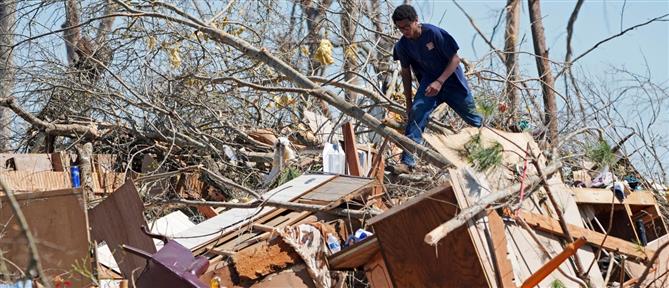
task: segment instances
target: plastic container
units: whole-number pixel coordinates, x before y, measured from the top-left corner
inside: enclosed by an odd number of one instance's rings
[[[70,167],[71,177],[72,187],[75,188],[77,188],[81,186],[80,174],[80,170],[78,166],[72,166]]]
[[[329,249],[333,254],[340,251],[341,249],[341,247],[339,239],[337,237],[330,233],[328,233],[327,236],[327,245]]]
[[[322,156],[323,158],[323,172],[327,173],[344,174],[345,172],[345,162],[346,164],[345,154],[341,146],[337,144],[325,143]]]

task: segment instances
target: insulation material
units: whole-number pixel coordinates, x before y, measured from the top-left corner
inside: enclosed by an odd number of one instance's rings
[[[291,246],[302,258],[305,262],[309,274],[313,280],[317,287],[332,287],[332,281],[326,260],[328,249],[324,238],[319,228],[308,224],[302,224],[295,226],[290,226],[277,230],[279,234],[287,244]]]

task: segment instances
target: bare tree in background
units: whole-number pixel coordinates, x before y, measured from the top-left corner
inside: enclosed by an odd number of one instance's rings
[[[519,92],[516,87],[516,83],[519,79],[518,46],[518,38],[520,22],[520,0],[508,0],[505,8],[506,12],[506,26],[504,37],[504,47],[506,72],[508,80],[505,85],[504,90],[505,95],[509,102],[509,108],[512,120],[516,120],[516,115],[518,111],[520,100]]]
[[[547,137],[550,143],[556,144],[558,140],[558,122],[557,107],[554,89],[554,79],[550,68],[549,61],[548,49],[545,38],[541,10],[541,5],[539,0],[528,0],[528,9],[530,18],[532,35],[534,47],[536,64],[541,84],[544,103],[544,124],[547,129]]]
[[[4,98],[11,97],[14,86],[14,71],[12,57],[12,47],[14,43],[14,30],[16,22],[16,1],[1,1],[0,4],[0,98]],[[5,107],[0,107],[0,153],[10,149],[10,139],[11,135],[10,126],[12,115],[11,111]]]

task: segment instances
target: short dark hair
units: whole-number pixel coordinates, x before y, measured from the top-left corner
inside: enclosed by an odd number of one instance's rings
[[[405,4],[398,6],[394,11],[392,17],[393,22],[396,22],[404,20],[415,21],[417,20],[417,15],[416,11],[412,6],[407,4]]]

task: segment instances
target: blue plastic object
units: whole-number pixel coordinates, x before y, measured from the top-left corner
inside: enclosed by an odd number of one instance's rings
[[[71,166],[70,170],[71,174],[71,180],[73,189],[81,186],[80,174],[80,170],[78,166]]]

